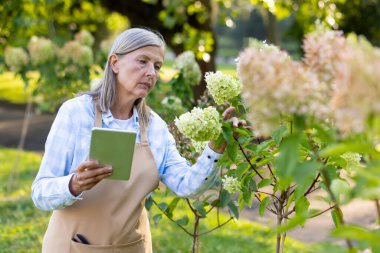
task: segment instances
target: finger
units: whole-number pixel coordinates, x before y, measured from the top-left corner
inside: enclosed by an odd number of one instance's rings
[[[86,161],[81,163],[78,167],[76,171],[79,172],[94,168],[100,167],[102,166],[98,161],[94,160],[89,160],[91,161]]]
[[[247,124],[246,120],[239,120],[238,125],[241,126],[246,126]]]
[[[85,180],[91,178],[97,177],[97,176],[109,173],[112,173],[112,168],[111,166],[108,166],[104,167],[100,167],[96,168],[86,169],[83,171],[77,173],[77,176],[78,180]]]
[[[230,107],[228,108],[223,112],[222,116],[223,120],[229,120],[227,119],[231,118],[232,113],[236,110],[235,109],[234,107]]]
[[[112,171],[111,173],[102,174],[95,177],[89,178],[83,180],[78,182],[79,186],[80,184],[81,189],[86,190],[90,189],[95,185],[105,178],[106,178],[112,175]]]
[[[232,117],[234,118],[231,118],[231,120],[233,127],[238,127],[239,123],[239,121],[236,117]]]

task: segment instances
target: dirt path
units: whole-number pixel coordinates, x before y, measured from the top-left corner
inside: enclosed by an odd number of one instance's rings
[[[5,102],[0,102],[0,145],[13,148],[17,148],[20,136],[24,114],[25,107],[17,105],[9,104]],[[24,149],[27,150],[39,151],[43,151],[45,142],[52,123],[55,116],[51,114],[37,114],[33,113],[30,118],[29,126],[26,140]]]
[[[334,228],[334,224],[332,220],[330,212],[327,212],[319,216],[311,219],[307,221],[304,227],[299,227],[289,232],[288,235],[293,238],[305,242],[310,243],[326,241],[333,241],[339,244],[344,244],[344,241],[339,239],[333,238],[329,235],[330,230]],[[342,206],[342,211],[344,215],[345,222],[348,224],[356,224],[370,228],[374,228],[376,225],[376,209],[374,201],[355,200],[349,204]],[[272,227],[276,227],[276,217],[272,213],[268,212],[262,217],[259,216],[258,209],[258,202],[255,202],[251,209],[242,210],[241,217]],[[327,204],[314,198],[318,195],[317,191],[312,197],[310,203],[310,207],[320,210],[324,210],[328,208]]]

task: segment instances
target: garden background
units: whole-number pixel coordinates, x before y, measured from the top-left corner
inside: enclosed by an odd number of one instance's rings
[[[365,36],[373,45],[380,45],[380,3],[375,0],[272,1],[268,0],[194,1],[99,1],[54,0],[46,1],[17,1],[0,2],[1,15],[0,20],[0,152],[0,252],[39,252],[43,234],[46,228],[50,213],[41,211],[35,208],[30,198],[30,186],[37,172],[47,134],[58,106],[65,100],[81,89],[87,89],[98,80],[110,41],[121,31],[129,27],[146,26],[161,31],[168,45],[165,65],[161,72],[161,81],[150,98],[150,105],[169,123],[197,104],[207,87],[203,77],[198,85],[183,86],[177,74],[182,70],[175,65],[176,57],[185,51],[192,51],[202,73],[219,70],[232,75],[236,74],[235,60],[243,49],[248,46],[249,38],[267,41],[289,52],[295,60],[303,57],[302,42],[304,35],[315,30],[318,23],[334,29],[342,30],[345,34],[354,33]],[[201,252],[276,252],[276,234],[272,232],[276,224],[270,214],[259,215],[260,202],[252,201],[252,206],[243,208],[239,218],[200,238]],[[68,42],[86,40],[84,45],[90,48],[91,59],[87,62],[74,63],[69,59],[64,63],[53,62],[66,71],[55,77],[48,66],[39,65],[36,61],[25,64],[8,64],[4,53],[7,48],[23,48],[31,51],[33,35],[36,39],[47,38],[63,49]],[[307,221],[305,225],[287,233],[295,239],[287,240],[285,252],[348,252],[343,246],[345,241],[328,235],[334,224],[329,212]],[[155,252],[187,252],[191,250],[193,238],[187,235],[173,222],[161,215],[159,206],[151,209],[152,234]],[[355,200],[342,207],[347,223],[357,224],[371,229],[376,227],[376,207],[372,200]],[[162,188],[154,194],[156,202],[173,203],[173,197]],[[212,214],[202,221],[201,229],[206,230],[219,225],[219,218]],[[179,203],[175,211],[177,217],[192,217],[192,213],[186,207],[184,203]],[[166,97],[181,97],[183,107],[179,108],[169,99],[168,105],[162,104]],[[223,221],[230,218],[229,209],[221,208]],[[313,199],[310,204],[321,208],[325,204]],[[77,66],[73,72],[67,67]],[[24,58],[13,58],[18,63]],[[28,128],[24,127],[25,115]],[[90,36],[80,31],[88,31]],[[88,51],[83,50],[85,58]],[[49,51],[40,51],[47,55]]]

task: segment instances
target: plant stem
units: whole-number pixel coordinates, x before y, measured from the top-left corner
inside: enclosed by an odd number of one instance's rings
[[[251,162],[244,151],[243,147],[241,145],[234,136],[236,143],[237,141],[240,150],[244,156],[246,160],[249,164],[251,167],[261,179],[265,179],[263,177],[252,164]]]
[[[192,253],[198,253],[200,252],[199,237],[198,231],[199,229],[199,218],[200,218],[195,212],[195,218],[194,229],[193,238],[192,249]]]
[[[380,200],[378,199],[374,201],[376,202],[375,203],[377,212],[377,217],[378,215],[377,220],[378,218],[377,223],[380,224]]]

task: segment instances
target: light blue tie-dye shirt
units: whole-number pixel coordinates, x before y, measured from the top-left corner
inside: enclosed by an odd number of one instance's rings
[[[74,197],[69,190],[69,182],[78,166],[88,158],[91,134],[91,130],[94,126],[94,108],[92,96],[83,95],[66,101],[59,110],[49,133],[45,146],[45,151],[39,171],[32,186],[32,199],[37,207],[44,210],[61,209],[81,200],[81,195]],[[179,196],[190,197],[202,193],[213,184],[218,174],[216,164],[220,156],[207,146],[195,164],[191,166],[179,153],[176,147],[174,137],[170,134],[166,123],[153,111],[147,132],[148,141],[157,167],[160,180]],[[120,128],[110,112],[102,114],[102,127],[107,128]],[[134,108],[133,119],[133,126],[137,134],[137,142],[141,142],[137,112]]]

